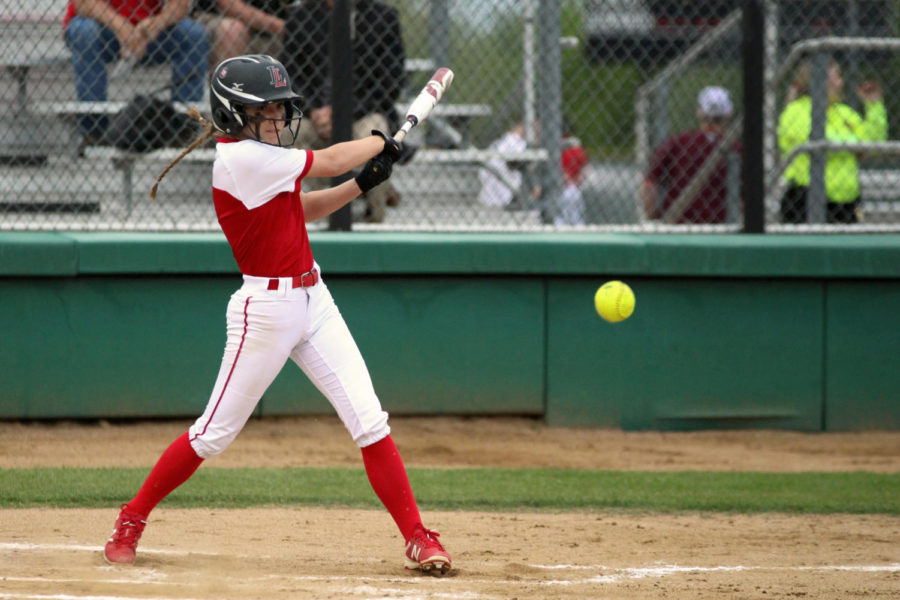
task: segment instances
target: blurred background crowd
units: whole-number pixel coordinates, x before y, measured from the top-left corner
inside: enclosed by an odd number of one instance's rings
[[[0,5],[0,95],[0,229],[217,231],[209,190],[211,154],[200,150],[174,169],[154,202],[146,195],[156,176],[191,138],[194,129],[180,114],[190,104],[208,111],[205,84],[211,68],[224,57],[245,53],[270,53],[286,64],[304,101],[306,147],[331,143],[332,17],[335,1],[349,4],[351,45],[352,67],[355,124],[366,132],[373,121],[395,129],[404,109],[438,66],[450,66],[456,74],[453,86],[428,122],[415,130],[390,185],[353,203],[354,228],[405,230],[541,230],[740,231],[746,199],[742,184],[744,91],[743,0],[383,0],[7,0]],[[763,12],[764,218],[768,230],[900,230],[900,171],[895,136],[900,50],[900,0],[758,0]],[[127,110],[139,94],[152,99],[138,116]]]

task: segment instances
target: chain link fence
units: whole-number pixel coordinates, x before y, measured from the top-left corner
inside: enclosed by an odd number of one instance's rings
[[[440,65],[453,68],[456,80],[432,116],[407,138],[410,148],[383,194],[354,201],[350,209],[354,229],[413,230],[531,230],[740,231],[747,202],[763,202],[767,231],[876,231],[900,229],[900,176],[894,119],[898,113],[900,0],[765,0],[764,153],[766,198],[746,198],[742,193],[744,92],[741,0],[668,1],[664,0],[357,0],[350,11],[353,63],[343,70],[342,85],[352,78],[353,119],[364,128],[374,112],[390,130],[396,128],[406,106]],[[245,0],[229,7],[223,0],[195,0],[178,24],[164,28],[160,21],[71,15],[64,35],[65,0],[0,0],[0,230],[218,230],[210,192],[212,146],[195,149],[166,176],[154,201],[147,196],[157,177],[197,132],[181,111],[192,105],[208,113],[207,78],[217,60],[239,53],[270,53],[284,61],[304,101],[305,148],[328,142],[328,128],[338,131],[344,124],[326,119],[331,100],[331,12],[326,1]],[[139,94],[157,98],[138,119],[122,113]],[[328,228],[327,218],[310,228]],[[307,189],[325,183],[308,180]]]

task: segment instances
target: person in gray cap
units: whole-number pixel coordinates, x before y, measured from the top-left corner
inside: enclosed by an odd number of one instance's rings
[[[681,193],[693,180],[715,149],[723,140],[723,134],[733,114],[733,105],[728,91],[723,87],[711,86],[702,89],[698,95],[696,113],[698,128],[671,136],[656,149],[648,165],[640,188],[640,192],[646,218],[650,220],[664,219],[679,223],[725,223],[727,208],[727,162],[724,158],[716,167],[692,199],[681,207],[674,206]],[[735,144],[734,151],[740,152],[740,148]],[[681,214],[670,214],[673,210]]]

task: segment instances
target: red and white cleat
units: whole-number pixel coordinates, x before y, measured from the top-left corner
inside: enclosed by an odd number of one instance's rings
[[[418,526],[407,543],[405,554],[405,567],[411,570],[416,569],[435,575],[443,575],[451,569],[451,558],[438,540],[439,534],[434,531],[426,529],[422,526]]]
[[[111,535],[104,549],[104,559],[111,564],[130,564],[134,562],[138,542],[146,525],[146,521],[144,516],[128,510],[127,504],[122,504],[120,512]]]

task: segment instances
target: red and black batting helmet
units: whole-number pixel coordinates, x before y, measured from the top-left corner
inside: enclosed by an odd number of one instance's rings
[[[210,98],[211,112],[215,125],[223,132],[233,135],[241,131],[248,123],[245,106],[261,106],[276,102],[285,102],[285,127],[296,134],[302,114],[297,103],[303,99],[292,89],[290,78],[282,63],[269,55],[243,55],[224,60],[213,71],[210,83]]]

